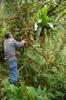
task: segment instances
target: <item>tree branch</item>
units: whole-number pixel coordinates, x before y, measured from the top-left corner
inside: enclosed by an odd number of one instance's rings
[[[59,1],[55,7],[50,10],[49,9],[48,15],[51,16],[52,15],[54,10],[56,10],[59,6],[61,4],[62,0],[59,0]]]
[[[1,20],[6,21],[13,20],[18,18],[18,16],[9,16],[7,17],[0,17],[0,21],[3,21]]]

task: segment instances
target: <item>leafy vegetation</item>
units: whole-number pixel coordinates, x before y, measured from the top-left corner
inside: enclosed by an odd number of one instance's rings
[[[0,74],[4,75],[3,74],[3,70],[7,75],[7,69],[5,64],[2,58],[3,58],[3,48],[2,44],[4,32],[11,31],[16,39],[17,39],[19,42],[22,35],[24,39],[26,36],[27,42],[27,44],[22,48],[17,50],[18,63],[19,67],[19,78],[21,86],[15,86],[9,83],[8,82],[8,81],[2,78],[0,78],[0,100],[65,100],[66,94],[66,0],[22,0],[1,0],[0,3],[0,41],[1,39],[0,46],[0,63],[1,61],[0,68]],[[6,75],[2,76],[5,77],[5,76]]]

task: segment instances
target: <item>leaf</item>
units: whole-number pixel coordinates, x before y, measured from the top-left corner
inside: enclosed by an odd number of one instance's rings
[[[52,29],[54,29],[54,27],[52,23],[48,23],[49,27]]]
[[[61,92],[57,91],[55,92],[55,96],[62,97],[65,95]]]
[[[45,25],[46,26],[49,20],[49,18],[47,14],[48,12],[48,6],[46,5],[38,11],[36,17],[38,23],[39,18],[41,21],[42,25]]]

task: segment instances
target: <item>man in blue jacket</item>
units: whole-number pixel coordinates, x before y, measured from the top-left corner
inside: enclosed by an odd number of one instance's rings
[[[16,50],[15,52],[16,48],[19,48],[23,46],[25,46],[23,45],[27,42],[26,41],[24,38],[21,42],[16,41],[13,37],[13,35],[9,32],[8,31],[5,35],[4,46],[4,54],[5,58],[4,58],[8,66],[9,70],[9,82],[13,84],[16,84],[18,80],[18,68],[16,54]]]

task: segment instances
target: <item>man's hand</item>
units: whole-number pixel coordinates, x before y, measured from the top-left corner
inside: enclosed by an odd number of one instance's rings
[[[27,44],[25,43],[27,42],[26,39],[24,39],[20,42],[23,44]]]

